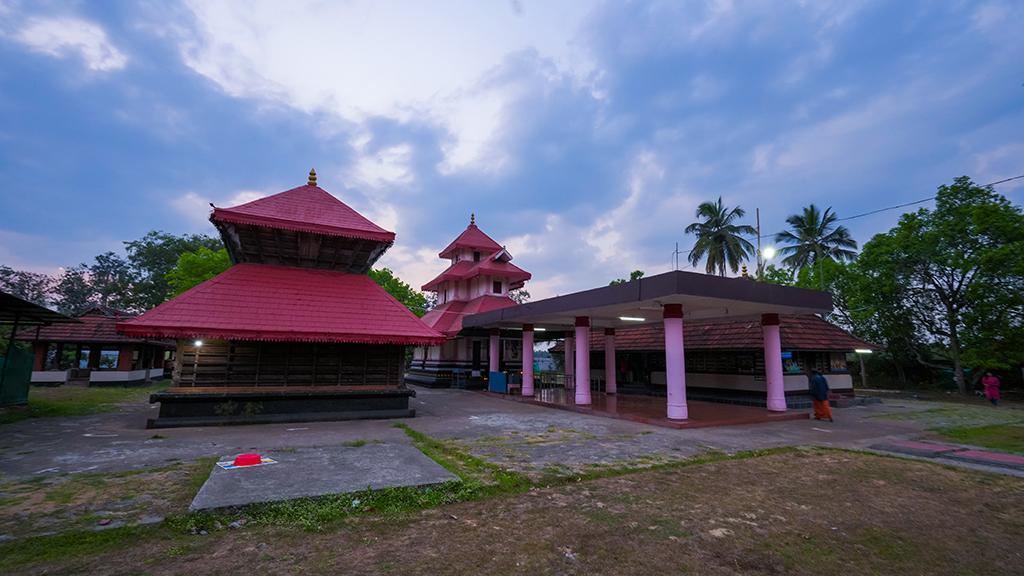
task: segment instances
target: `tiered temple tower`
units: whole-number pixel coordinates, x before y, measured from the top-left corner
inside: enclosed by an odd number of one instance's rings
[[[463,382],[481,384],[488,371],[488,334],[463,331],[462,319],[468,315],[504,308],[516,305],[509,293],[521,288],[532,275],[511,263],[512,254],[477,227],[475,215],[471,215],[469,226],[440,253],[439,257],[450,261],[449,267],[438,276],[423,286],[421,290],[437,293],[437,305],[422,318],[427,325],[448,337],[444,344],[416,348],[411,369],[406,376],[408,381],[426,385],[444,387]],[[521,361],[521,338],[502,339],[500,350],[502,369],[519,370]]]
[[[210,423],[311,420],[411,416],[407,398],[414,393],[404,386],[405,347],[440,344],[445,338],[425,324],[366,275],[369,269],[394,241],[395,233],[382,229],[318,186],[315,171],[310,172],[308,184],[231,208],[214,208],[210,219],[220,232],[234,265],[226,271],[138,317],[118,324],[118,331],[132,336],[177,339],[177,355],[172,388],[150,399],[161,404],[159,417],[151,426],[200,425]]]

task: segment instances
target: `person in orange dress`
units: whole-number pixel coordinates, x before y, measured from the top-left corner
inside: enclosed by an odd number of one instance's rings
[[[812,400],[814,408],[814,417],[818,420],[826,420],[830,422],[834,422],[829,399],[829,387],[826,379],[818,370],[813,370],[810,381],[809,390]]]

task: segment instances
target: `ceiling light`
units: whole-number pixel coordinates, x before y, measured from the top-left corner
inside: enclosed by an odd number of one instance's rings
[[[870,349],[855,349],[854,352],[860,354],[871,354],[873,351]]]
[[[194,344],[196,347],[200,347],[203,345],[203,341],[201,340],[196,340],[195,339]]]
[[[619,316],[619,320],[623,321],[636,322],[643,322],[647,319],[640,317]]]

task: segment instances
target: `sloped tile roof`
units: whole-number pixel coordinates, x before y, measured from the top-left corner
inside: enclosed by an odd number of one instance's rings
[[[435,278],[422,286],[420,290],[429,291],[436,291],[441,283],[450,280],[456,281],[470,279],[482,275],[489,275],[507,278],[513,284],[529,280],[533,275],[508,262],[494,260],[492,255],[475,262],[464,260],[455,263]]]
[[[332,195],[318,186],[305,185],[230,208],[215,208],[210,218],[214,222],[225,222],[251,225],[385,242],[394,242],[395,234],[378,226]]]
[[[17,339],[24,341],[35,341],[73,343],[143,343],[166,344],[173,347],[173,342],[155,342],[140,338],[133,338],[117,333],[116,324],[134,317],[134,315],[121,311],[99,307],[94,307],[77,316],[78,323],[55,324],[43,327],[38,330],[38,339],[35,327],[19,331]]]
[[[469,301],[451,301],[437,306],[422,317],[424,323],[449,337],[455,337],[462,329],[462,318],[468,315],[504,308],[517,305],[511,298],[504,296],[484,295]]]
[[[859,339],[840,328],[816,316],[810,315],[802,316],[780,316],[781,347],[786,350],[827,351],[852,351],[856,349],[868,349],[879,350],[877,346]],[[762,328],[759,320],[747,320],[726,322],[718,321],[684,321],[684,347],[688,349],[743,350],[763,348]],[[664,350],[664,328],[661,323],[616,330],[615,345],[617,350],[631,350],[635,351]],[[591,350],[603,350],[603,329],[593,329],[591,336]],[[563,350],[560,342],[552,350],[558,352]]]
[[[262,264],[236,264],[221,274],[136,318],[119,323],[118,330],[127,335],[175,338],[207,338],[241,340],[328,342],[417,345],[440,343],[445,337],[429,327],[366,275]]]

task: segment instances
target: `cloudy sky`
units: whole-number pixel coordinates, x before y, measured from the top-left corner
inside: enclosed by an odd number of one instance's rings
[[[470,214],[536,278],[527,286],[536,298],[592,287],[640,267],[650,274],[670,269],[673,244],[692,245],[683,232],[699,202],[719,197],[761,214],[764,231],[778,231],[787,215],[810,203],[834,207],[841,217],[930,196],[936,187],[964,173],[983,183],[1024,173],[1024,3],[1017,1],[674,1],[660,2],[420,1],[66,2],[0,0],[0,264],[43,271],[75,264],[152,230],[210,233],[208,201],[225,206],[303,184],[310,166],[316,166],[322,186],[399,237],[383,261],[417,287],[445,267],[435,254],[466,225]],[[898,211],[848,222],[860,243],[895,223]],[[1007,184],[998,189],[1019,204],[1024,187]]]

